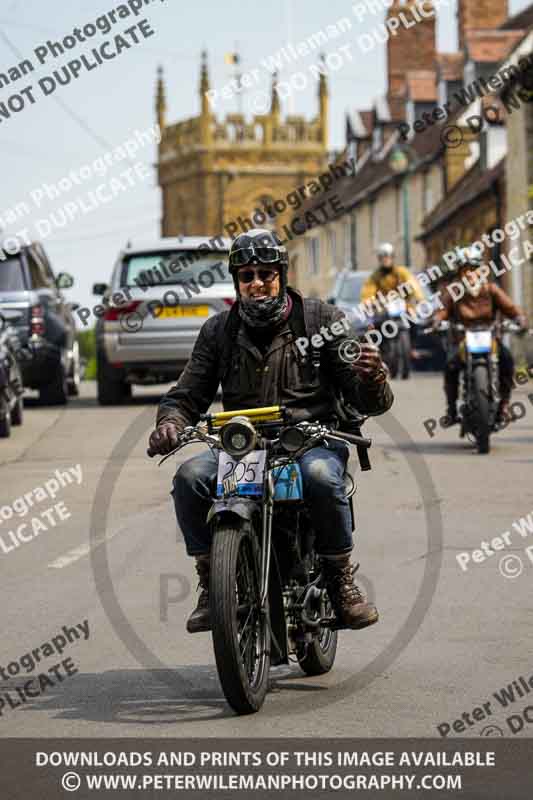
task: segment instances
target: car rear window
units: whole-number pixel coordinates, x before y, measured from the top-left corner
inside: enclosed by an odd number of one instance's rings
[[[10,258],[0,263],[0,292],[21,291],[25,290],[23,269],[20,258]]]
[[[340,289],[338,299],[345,302],[358,302],[360,297],[361,288],[367,277],[366,275],[359,275],[355,273],[354,275],[347,276],[344,280]]]
[[[226,253],[202,251],[183,251],[134,254],[125,258],[121,278],[121,285],[125,286],[148,285],[156,286],[161,285],[175,285],[198,279],[202,272],[207,271],[211,273],[215,283],[234,283],[228,270]]]

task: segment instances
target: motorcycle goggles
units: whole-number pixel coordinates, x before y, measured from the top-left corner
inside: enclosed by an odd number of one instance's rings
[[[279,274],[279,270],[271,270],[263,268],[246,268],[238,271],[237,274],[239,282],[246,284],[252,283],[257,276],[262,283],[271,283]]]
[[[248,247],[242,248],[232,251],[229,257],[229,263],[231,267],[238,267],[246,265],[252,261],[254,257],[260,262],[266,264],[278,262],[280,259],[280,254],[278,249],[273,247],[251,245]]]

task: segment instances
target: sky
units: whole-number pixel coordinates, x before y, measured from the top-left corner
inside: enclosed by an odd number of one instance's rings
[[[201,50],[207,49],[212,88],[220,91],[235,74],[235,68],[224,61],[225,53],[239,51],[242,73],[251,72],[253,85],[239,98],[220,99],[214,111],[220,117],[243,109],[250,117],[252,107],[259,111],[270,88],[270,76],[261,62],[289,43],[297,43],[347,17],[354,23],[350,31],[329,40],[323,51],[329,56],[330,149],[339,149],[343,146],[345,112],[349,109],[370,107],[374,98],[385,91],[385,45],[378,45],[362,55],[356,42],[363,33],[371,34],[385,14],[368,14],[358,21],[348,0],[329,0],[328,4],[301,0],[224,0],[198,0],[194,3],[153,0],[138,15],[118,20],[108,34],[101,33],[54,58],[45,43],[60,40],[122,5],[115,0],[48,0],[3,0],[0,9],[0,74],[29,58],[36,70],[0,90],[0,105],[31,85],[34,104],[25,96],[24,108],[6,119],[0,116],[1,220],[20,203],[20,219],[4,226],[4,236],[25,228],[45,245],[56,273],[65,270],[75,277],[75,286],[66,292],[68,299],[89,306],[98,302],[91,292],[92,283],[108,281],[119,250],[128,240],[160,235],[161,199],[155,176],[156,145],[143,145],[131,159],[118,160],[116,148],[155,125],[154,99],[157,66],[164,67],[169,122],[197,115],[200,101],[198,88]],[[82,69],[77,79],[46,96],[37,83],[64,65],[118,34],[123,34],[132,47],[89,71]],[[281,70],[279,81],[287,81],[294,72],[304,73],[308,85],[282,102],[282,112],[314,117],[317,112],[316,85],[308,67],[316,62],[316,52]],[[453,51],[457,47],[454,3],[438,12],[438,50]],[[63,226],[58,212],[65,204],[82,197],[84,212]],[[91,166],[107,152],[115,152],[115,160],[105,176],[97,176]],[[114,195],[109,187],[110,179],[139,164],[121,183],[127,190]],[[511,15],[529,5],[526,0],[510,0]],[[123,31],[148,19],[145,38],[139,27],[130,35]],[[95,201],[95,192],[104,182],[105,188],[106,203]],[[58,197],[48,198],[62,180]],[[39,64],[36,49],[40,47],[44,64]],[[57,225],[49,221],[54,213]]]

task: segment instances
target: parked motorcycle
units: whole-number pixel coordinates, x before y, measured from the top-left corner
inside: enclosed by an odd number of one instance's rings
[[[15,329],[10,326],[10,322],[16,322],[21,316],[18,312],[10,311],[3,311],[0,315],[0,438],[10,437],[12,425],[21,425],[23,421],[23,386],[20,366],[21,352],[21,344]]]
[[[466,329],[462,324],[442,321],[437,329],[440,333],[455,334],[465,334],[459,344],[459,356],[463,364],[462,377],[461,402],[458,409],[460,429],[460,437],[472,436],[476,444],[479,453],[486,454],[490,452],[490,435],[506,426],[506,421],[499,420],[498,413],[500,399],[499,390],[499,357],[497,332],[518,333],[522,332],[521,327],[512,321],[505,320],[499,323],[470,326]],[[431,327],[424,332],[434,332]]]
[[[340,433],[321,423],[301,422],[293,425],[286,407],[273,407],[206,414],[198,425],[186,428],[173,452],[163,458],[160,463],[189,444],[201,442],[218,452],[217,492],[207,518],[213,529],[209,594],[212,637],[218,674],[227,701],[238,714],[255,713],[261,708],[267,691],[270,666],[286,664],[295,658],[306,675],[320,675],[332,669],[337,649],[337,624],[315,551],[313,524],[305,504],[299,460],[309,449],[335,440],[357,445],[362,469],[370,469],[367,452],[372,441],[359,435]],[[353,519],[352,497],[355,491],[354,479],[347,473],[347,494]]]
[[[373,317],[373,324],[379,330],[383,337],[380,347],[382,357],[388,368],[392,379],[400,375],[402,379],[409,379],[411,367],[411,341],[409,324],[402,318],[402,314],[408,310],[405,300],[398,298],[387,303],[384,312]]]

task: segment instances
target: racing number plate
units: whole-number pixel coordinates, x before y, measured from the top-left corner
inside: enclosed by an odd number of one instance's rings
[[[467,350],[472,353],[486,353],[491,352],[492,342],[492,335],[491,331],[466,331],[466,342]]]
[[[261,496],[263,492],[263,482],[265,466],[266,450],[255,450],[248,454],[240,460],[236,460],[224,451],[220,452],[219,456],[217,480],[217,496],[233,493],[248,496]]]
[[[406,309],[406,302],[402,299],[398,298],[392,301],[391,301],[386,304],[386,308],[388,313],[391,317],[397,317],[401,315]]]

